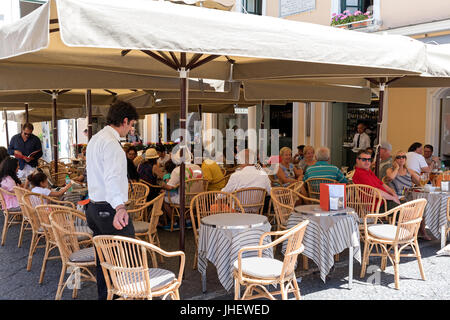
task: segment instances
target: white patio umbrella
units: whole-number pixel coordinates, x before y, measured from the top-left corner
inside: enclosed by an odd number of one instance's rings
[[[52,67],[84,68],[142,75],[180,77],[182,102],[180,121],[180,128],[185,129],[187,102],[187,77],[229,80],[248,80],[287,77],[337,76],[341,77],[384,76],[398,76],[423,73],[426,61],[424,44],[407,37],[356,33],[323,26],[280,19],[180,5],[157,1],[131,0],[125,2],[117,0],[54,0],[44,5],[15,23],[0,27],[0,65],[13,66],[11,72],[32,66],[38,75]],[[181,247],[184,248],[184,209],[181,213]],[[70,79],[62,79],[61,87],[70,87]],[[180,199],[184,200],[184,184],[180,185]],[[26,80],[39,84],[40,79],[35,76]],[[180,180],[184,180],[184,163],[182,163]],[[49,11],[52,5],[52,17]]]

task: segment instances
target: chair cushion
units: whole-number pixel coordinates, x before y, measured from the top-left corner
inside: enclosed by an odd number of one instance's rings
[[[368,231],[369,235],[370,235],[377,238],[388,240],[395,240],[395,238],[397,230],[397,226],[388,224],[376,224],[368,227]],[[403,238],[408,238],[413,235],[406,229],[402,228],[405,233],[403,233]]]
[[[18,213],[22,211],[21,210],[20,206],[18,207],[8,208],[8,212],[14,213]]]
[[[442,250],[437,251],[437,255],[445,255],[450,256],[450,244],[448,244],[448,245],[441,249]]]
[[[133,225],[135,230],[135,233],[147,233],[149,229],[149,224],[148,222],[140,221],[133,221]]]
[[[253,277],[262,278],[275,278],[280,276],[282,271],[283,262],[276,259],[267,258],[261,257],[251,257],[247,258],[242,258],[242,273]],[[234,263],[234,268],[238,271],[238,259]]]
[[[87,262],[94,262],[95,260],[95,252],[94,247],[88,247],[75,252],[70,255],[69,260],[72,262],[76,262],[80,263]]]
[[[166,286],[170,283],[176,278],[174,273],[170,271],[164,269],[154,268],[149,268],[150,287],[152,291],[156,291]],[[136,287],[139,291],[143,291],[144,289],[142,277],[142,273],[135,274],[135,280],[133,281],[130,279],[125,280],[126,283],[133,282],[133,284],[124,285],[122,288],[125,291],[135,291]]]

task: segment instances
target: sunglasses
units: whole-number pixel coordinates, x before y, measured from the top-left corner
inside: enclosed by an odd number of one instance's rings
[[[31,136],[31,133],[24,133],[26,132],[22,133],[26,136]]]
[[[406,159],[407,158],[406,155],[402,155],[404,156],[396,156],[396,159]]]
[[[366,162],[371,162],[372,160],[372,158],[364,158],[358,157],[359,160]]]

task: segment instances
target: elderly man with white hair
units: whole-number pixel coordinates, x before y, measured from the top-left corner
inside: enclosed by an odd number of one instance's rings
[[[335,166],[328,163],[330,159],[330,152],[329,148],[323,147],[319,147],[316,152],[316,156],[317,162],[313,165],[307,168],[304,174],[303,181],[305,181],[311,178],[323,178],[332,179],[337,181],[341,183],[347,183],[347,180],[341,171]]]
[[[240,151],[237,155],[238,164],[241,166],[231,175],[229,180],[226,186],[221,191],[232,193],[231,192],[244,188],[257,187],[266,189],[267,193],[270,194],[271,187],[271,183],[269,178],[267,174],[264,170],[258,170],[255,166],[256,162],[256,158],[254,153],[248,149],[245,149]]]

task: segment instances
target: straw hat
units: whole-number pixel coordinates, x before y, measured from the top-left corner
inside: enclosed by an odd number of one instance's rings
[[[150,148],[146,150],[145,155],[145,159],[152,159],[159,158],[159,156],[155,148]]]

